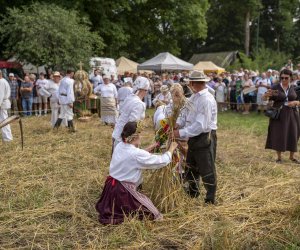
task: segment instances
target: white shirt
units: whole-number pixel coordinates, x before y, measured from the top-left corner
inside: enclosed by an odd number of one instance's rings
[[[121,114],[117,120],[112,136],[115,140],[119,141],[123,140],[121,138],[121,134],[126,123],[135,121],[136,122],[144,119],[145,117],[145,112],[146,108],[145,104],[137,95],[133,94],[132,94],[126,98],[123,104],[123,107],[121,111]]]
[[[214,97],[209,92],[207,87],[199,92],[194,94],[190,97],[189,101],[192,107],[186,110],[187,114],[178,118],[177,122],[182,129],[179,130],[180,137],[184,138],[188,138],[192,137],[197,136],[202,133],[207,133],[211,131],[217,129],[217,104]]]
[[[58,102],[58,92],[60,83],[58,83],[58,84],[52,81],[47,81],[49,82],[45,85],[45,89],[51,94],[50,101],[50,102],[54,103],[52,102]]]
[[[121,87],[118,91],[118,98],[119,102],[121,102],[125,100],[126,98],[127,97],[133,93],[133,89],[132,88],[128,86],[123,86],[125,87]]]
[[[167,104],[171,102],[172,98],[171,93],[169,92],[165,95],[164,95],[161,93],[156,96],[153,101],[154,106],[155,104],[158,100],[162,101]]]
[[[98,85],[103,84],[104,84],[103,79],[101,75],[95,75],[97,76],[93,76],[91,79],[91,80],[93,84],[93,88],[96,88]]]
[[[58,99],[59,99],[59,103],[64,105],[68,104],[72,104],[75,100],[73,86],[75,81],[68,76],[67,76],[62,79],[60,84],[59,87],[59,91],[58,89],[59,94]]]
[[[101,84],[99,85],[94,89],[94,93],[101,93],[101,97],[104,97],[117,98],[118,96],[117,90],[115,85],[111,83],[107,83],[109,84]]]
[[[11,104],[9,99],[11,94],[10,86],[6,79],[2,78],[0,80],[0,108],[3,109],[9,109],[11,108]]]
[[[163,167],[170,163],[172,158],[170,152],[167,152],[161,155],[150,154],[150,153],[144,150],[135,147],[134,145],[121,142],[116,147],[113,153],[109,172],[110,176],[120,181],[124,181],[134,183],[138,186],[142,181],[142,169],[158,169]]]
[[[165,107],[166,106],[162,105],[160,106],[156,109],[156,110],[154,114],[153,119],[155,130],[158,130],[160,127],[160,121],[166,118],[165,111]]]
[[[259,87],[261,82],[263,85],[267,85],[267,86],[271,87],[271,83],[270,79],[264,78],[266,79],[261,79],[257,80],[256,86],[257,84],[258,88],[258,92],[257,93],[261,95],[265,94],[266,93],[268,89],[267,88],[262,86],[263,87]]]
[[[38,79],[36,82],[36,86],[43,87],[45,87],[47,85],[48,81],[47,79]]]

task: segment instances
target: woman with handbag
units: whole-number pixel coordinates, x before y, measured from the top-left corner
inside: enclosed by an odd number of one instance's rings
[[[297,152],[297,147],[298,141],[300,134],[300,124],[298,107],[300,104],[293,86],[291,85],[292,77],[292,72],[287,69],[283,69],[280,73],[280,83],[274,86],[264,94],[263,99],[268,99],[273,101],[273,112],[277,115],[267,115],[270,117],[267,140],[266,143],[266,149],[274,149],[277,153],[277,158],[276,163],[282,163],[281,153],[286,151],[290,151],[290,160],[295,163],[300,164],[300,161],[294,158],[294,153]]]

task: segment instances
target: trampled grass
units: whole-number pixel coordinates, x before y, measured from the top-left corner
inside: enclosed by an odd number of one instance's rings
[[[265,117],[254,114],[247,116],[230,113],[220,113],[219,118],[217,165],[218,181],[217,206],[204,206],[203,197],[195,199],[186,198],[174,211],[164,215],[164,220],[160,222],[129,220],[118,226],[103,226],[97,222],[97,214],[94,207],[103,187],[108,171],[111,148],[111,128],[100,125],[99,121],[96,117],[89,123],[76,123],[78,132],[70,135],[66,129],[61,128],[57,133],[50,130],[49,117],[24,119],[25,147],[23,152],[19,142],[20,137],[17,124],[13,124],[12,128],[15,139],[11,144],[0,144],[0,249],[7,249],[300,249],[300,167],[289,163],[288,154],[284,155],[284,164],[276,166],[274,152],[264,150],[268,122]],[[143,133],[144,144],[150,143],[153,139],[154,134],[148,117],[148,127]],[[151,172],[144,172],[146,180]],[[144,187],[146,192],[151,187]]]

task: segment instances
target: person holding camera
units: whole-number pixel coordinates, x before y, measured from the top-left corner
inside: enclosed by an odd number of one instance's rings
[[[263,99],[273,101],[273,107],[278,109],[280,113],[279,114],[278,119],[274,119],[270,118],[268,130],[268,134],[266,144],[266,149],[271,149],[275,150],[277,154],[277,158],[276,163],[282,163],[282,159],[281,156],[282,152],[289,151],[291,156],[289,158],[293,163],[300,164],[300,161],[294,158],[294,153],[297,152],[297,146],[299,138],[300,128],[300,124],[298,107],[300,103],[298,99],[294,88],[291,84],[292,78],[292,72],[287,69],[283,69],[280,73],[280,84],[275,85],[269,90],[264,94]]]

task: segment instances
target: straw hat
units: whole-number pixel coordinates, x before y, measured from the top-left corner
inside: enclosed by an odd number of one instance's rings
[[[203,72],[204,71],[199,71],[195,70],[191,72],[189,79],[189,81],[196,82],[206,82],[210,81],[210,78],[207,77]]]
[[[58,76],[59,78],[61,76],[60,73],[61,72],[55,71],[53,74],[54,77]]]
[[[169,89],[167,85],[162,85],[160,88],[160,92],[163,93],[165,93],[169,91]]]

